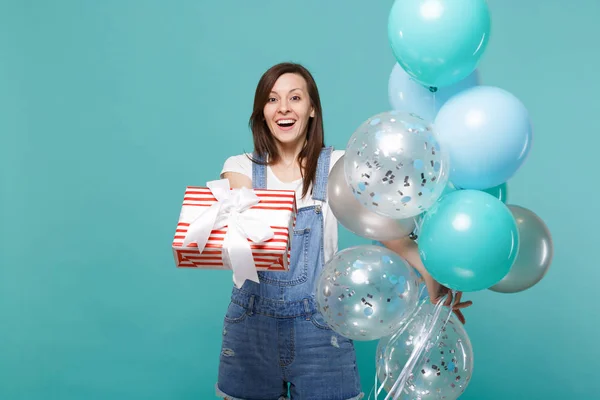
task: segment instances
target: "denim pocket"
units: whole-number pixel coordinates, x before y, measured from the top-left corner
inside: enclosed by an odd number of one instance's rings
[[[270,285],[287,287],[299,285],[305,283],[308,279],[309,257],[310,234],[311,230],[310,227],[305,229],[298,229],[294,230],[292,235],[291,252],[289,271],[262,271],[258,272],[261,284],[266,284]]]
[[[317,312],[312,315],[311,320],[311,321],[317,328],[327,330],[332,330],[330,326],[327,323],[321,313]]]
[[[230,302],[224,320],[229,323],[238,323],[244,320],[247,316],[247,312],[245,308],[235,303]]]

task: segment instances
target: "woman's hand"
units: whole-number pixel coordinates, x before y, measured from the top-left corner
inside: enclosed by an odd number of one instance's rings
[[[467,323],[461,310],[472,305],[472,301],[461,302],[462,292],[456,292],[456,296],[453,296],[453,291],[432,279],[430,280],[426,280],[427,287],[432,304],[437,304],[444,296],[448,296],[444,304],[445,306],[452,307],[453,312],[462,324]]]
[[[424,266],[420,258],[417,244],[409,238],[405,238],[382,242],[386,247],[395,252],[405,259],[409,264],[419,272],[425,281],[430,299],[433,304],[437,304],[441,298],[448,294],[448,298],[445,305],[448,306],[452,305],[452,309],[460,321],[464,324],[465,320],[461,310],[471,305],[472,301],[461,302],[462,292],[458,292],[454,298],[451,290],[442,285],[433,279]]]

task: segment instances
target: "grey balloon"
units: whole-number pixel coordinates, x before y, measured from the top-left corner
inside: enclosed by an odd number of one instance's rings
[[[526,290],[538,283],[546,274],[552,262],[554,251],[553,243],[550,231],[542,219],[532,211],[523,207],[512,205],[507,205],[516,220],[519,234],[519,250],[515,261],[508,274],[498,283],[490,288],[492,291],[504,293],[514,293]]]
[[[334,215],[341,224],[350,231],[360,236],[371,239],[380,241],[397,239],[408,236],[415,228],[415,218],[397,220],[377,214],[369,210],[359,203],[345,179],[344,168],[344,155],[334,165],[329,175],[328,182],[328,198],[329,204]]]

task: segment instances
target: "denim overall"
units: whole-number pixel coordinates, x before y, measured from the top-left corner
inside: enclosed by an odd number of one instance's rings
[[[279,400],[288,399],[288,384],[291,400],[359,400],[362,396],[353,342],[339,335],[330,329],[317,309],[314,292],[316,283],[323,266],[323,217],[320,205],[326,198],[331,148],[324,148],[320,155],[312,198],[317,205],[302,208],[298,210],[295,228],[292,237],[290,272],[258,272],[260,284],[247,280],[240,289],[233,288],[231,300],[225,316],[217,389],[217,396],[231,400]],[[253,163],[253,188],[266,188],[266,166]]]

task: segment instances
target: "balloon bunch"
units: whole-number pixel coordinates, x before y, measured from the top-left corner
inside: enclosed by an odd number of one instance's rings
[[[454,291],[488,290],[513,294],[530,288],[544,277],[552,261],[553,245],[550,233],[543,220],[532,211],[520,206],[507,204],[506,184],[522,166],[530,151],[532,143],[532,126],[527,109],[517,97],[502,88],[481,85],[477,68],[489,41],[491,20],[486,0],[395,0],[388,21],[388,37],[396,62],[389,77],[388,95],[392,110],[373,115],[358,127],[348,142],[345,155],[334,165],[329,180],[328,194],[332,211],[340,223],[355,234],[378,242],[409,237],[417,242],[421,260],[433,279]],[[317,286],[317,303],[326,321],[338,333],[355,340],[379,340],[377,375],[390,398],[421,399],[434,398],[455,399],[464,392],[472,374],[473,354],[467,333],[451,312],[443,313],[439,304],[434,310],[423,298],[418,275],[402,257],[382,246],[365,245],[339,251],[325,266]]]

